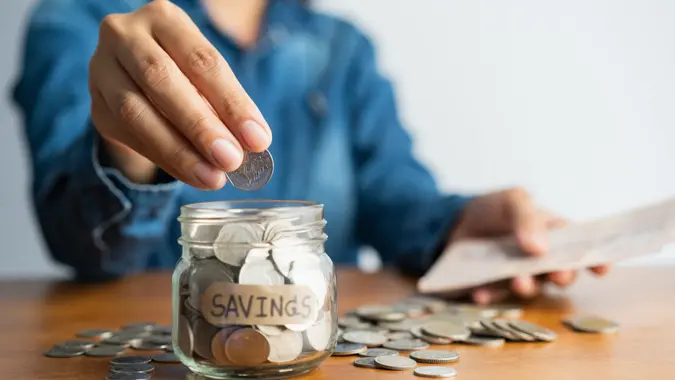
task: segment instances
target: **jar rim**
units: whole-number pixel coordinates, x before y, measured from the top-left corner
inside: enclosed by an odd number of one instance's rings
[[[320,215],[323,211],[323,204],[311,201],[279,200],[253,200],[243,200],[221,201],[195,203],[181,206],[181,214],[178,219],[179,221],[200,220],[205,221],[209,220],[213,221],[224,220],[232,218],[255,218],[266,214],[283,215],[289,216],[308,213]]]

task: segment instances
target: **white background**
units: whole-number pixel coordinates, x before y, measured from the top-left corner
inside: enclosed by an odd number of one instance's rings
[[[395,80],[404,120],[415,137],[418,156],[433,168],[443,189],[481,192],[514,185],[526,186],[541,204],[575,220],[585,220],[621,211],[675,195],[675,27],[675,2],[668,0],[574,0],[559,2],[531,0],[513,1],[463,0],[319,0],[318,6],[351,17],[377,41],[383,70]],[[5,90],[0,107],[0,159],[5,163],[0,201],[0,240],[3,246],[0,276],[35,276],[63,274],[47,260],[28,202],[29,181],[19,120],[7,96],[16,71],[29,1],[2,0],[0,16],[0,85]],[[636,264],[675,264],[675,253],[672,249]]]

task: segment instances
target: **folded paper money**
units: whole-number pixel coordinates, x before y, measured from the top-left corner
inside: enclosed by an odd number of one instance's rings
[[[514,238],[487,239],[462,241],[451,245],[441,256],[434,265],[417,283],[418,290],[423,293],[431,293],[456,291],[522,275],[534,275],[556,271],[577,269],[604,264],[614,263],[630,258],[658,252],[666,245],[675,241],[675,198],[654,205],[585,223],[572,224],[549,232],[548,254],[540,258],[528,257],[519,248]]]

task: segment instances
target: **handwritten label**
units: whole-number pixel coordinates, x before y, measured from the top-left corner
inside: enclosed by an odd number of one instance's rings
[[[302,285],[276,285],[272,286],[254,285],[246,285],[220,282],[210,285],[201,297],[200,309],[205,319],[210,323],[217,326],[232,324],[255,325],[277,325],[313,323],[317,319],[319,302],[310,287]]]

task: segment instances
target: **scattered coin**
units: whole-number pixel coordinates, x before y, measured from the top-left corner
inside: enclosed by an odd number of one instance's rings
[[[549,342],[553,341],[557,338],[557,334],[553,331],[549,329],[526,321],[517,320],[509,321],[509,325],[515,329],[526,333],[542,341]]]
[[[494,326],[499,328],[499,329],[507,331],[513,335],[518,339],[516,340],[532,342],[538,339],[531,335],[514,328],[510,326],[509,320],[503,319],[494,319],[492,322]]]
[[[368,368],[374,369],[377,368],[375,364],[375,357],[361,357],[363,358],[356,359],[353,363],[353,365],[357,367]]]
[[[151,362],[151,358],[144,356],[122,356],[114,358],[110,361],[111,365],[120,366],[135,364],[146,364]]]
[[[162,334],[171,336],[172,332],[172,326],[157,326],[157,325],[152,328],[152,333],[155,334]]]
[[[429,344],[421,340],[417,339],[410,339],[408,340],[390,341],[383,344],[383,347],[399,351],[409,351],[422,350],[428,348]]]
[[[365,345],[369,347],[376,347],[381,345],[388,341],[387,337],[381,334],[373,332],[367,331],[351,331],[343,333],[342,337],[345,341],[353,343],[361,344]]]
[[[511,341],[517,341],[519,340],[518,336],[514,334],[508,330],[504,330],[495,325],[494,321],[485,319],[480,321],[482,328],[486,330],[490,335],[495,336],[501,337]]]
[[[82,338],[96,338],[105,339],[110,337],[113,335],[113,331],[105,329],[89,329],[87,330],[83,330],[76,333],[76,336]]]
[[[131,342],[131,347],[136,350],[163,350],[166,345],[164,344],[157,344],[147,340],[143,339],[139,339]]]
[[[445,338],[433,336],[428,335],[423,332],[421,326],[417,326],[410,329],[411,333],[414,337],[425,341],[430,344],[440,345],[444,345],[451,344],[453,340]]]
[[[262,152],[244,152],[244,158],[242,163],[238,169],[234,171],[226,173],[229,181],[236,189],[247,191],[253,191],[258,190],[267,184],[272,176],[274,171],[274,162],[269,150]]]
[[[102,339],[101,344],[122,346],[125,347],[130,347],[134,343],[138,344],[143,338],[138,337],[134,336],[113,336],[103,340]]]
[[[117,356],[121,354],[125,351],[124,347],[108,345],[103,345],[101,346],[97,346],[85,352],[85,355],[95,357],[108,357]]]
[[[91,348],[95,346],[95,343],[90,341],[75,340],[73,341],[66,341],[55,345],[54,347],[69,349],[73,349],[77,350],[79,349],[86,350]]]
[[[416,367],[413,373],[418,376],[422,377],[437,378],[447,378],[456,376],[457,372],[455,369],[449,367],[433,366],[426,366],[422,367]]]
[[[482,337],[474,336],[465,339],[457,342],[460,343],[477,346],[494,347],[499,347],[504,345],[506,341],[502,338]]]
[[[154,371],[154,366],[150,364],[146,363],[139,364],[127,364],[119,366],[113,365],[110,370],[114,373],[125,373],[129,374],[144,373],[149,373]]]
[[[410,357],[411,358],[418,362],[425,363],[434,364],[438,364],[455,362],[459,360],[459,355],[455,352],[443,350],[424,350],[418,351],[411,352]]]
[[[376,367],[385,369],[394,370],[407,370],[412,369],[416,367],[416,362],[410,358],[399,356],[381,356],[375,358],[374,362],[375,362]]]
[[[392,356],[399,355],[398,351],[389,349],[381,348],[371,348],[367,350],[358,354],[360,355],[358,356],[367,357],[388,356],[388,355]]]
[[[471,332],[465,326],[454,323],[448,322],[430,322],[422,326],[422,331],[426,334],[434,336],[439,337],[455,340],[460,340],[465,339],[469,337]]]
[[[111,373],[106,376],[105,380],[147,380],[151,379],[151,374],[146,374],[138,373],[134,374],[124,373]]]
[[[351,328],[360,329],[367,328],[372,326],[370,323],[361,321],[358,317],[340,317],[338,320],[338,325],[345,328]]]
[[[616,333],[619,329],[619,325],[612,321],[596,316],[576,316],[565,319],[564,322],[566,325],[574,330],[587,333],[608,334]]]
[[[150,331],[154,329],[156,325],[156,323],[152,322],[135,322],[137,323],[128,324],[124,326],[122,326],[121,330],[139,330]]]
[[[337,344],[331,356],[345,356],[356,355],[367,350],[366,346],[362,344],[346,343],[341,344]]]
[[[374,306],[362,306],[356,310],[356,314],[360,317],[364,319],[376,321],[387,322],[395,322],[403,320],[406,318],[406,314],[402,312],[394,310],[391,306],[372,305]]]
[[[393,332],[386,334],[386,336],[389,340],[397,340],[412,339],[413,335],[409,332]]]
[[[180,363],[179,359],[175,354],[171,353],[166,353],[164,354],[156,355],[152,357],[152,361],[160,363]]]
[[[78,356],[82,355],[86,352],[83,348],[73,347],[55,347],[43,353],[45,356],[53,358],[69,358]]]

